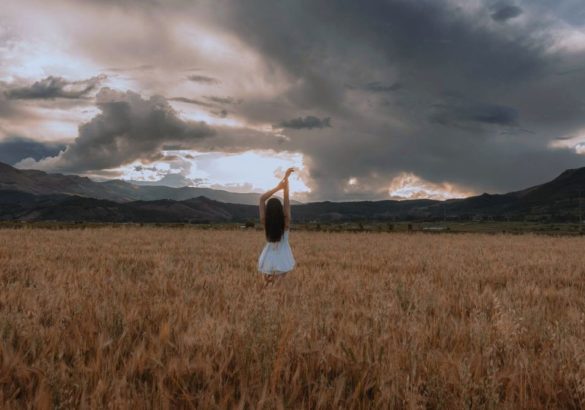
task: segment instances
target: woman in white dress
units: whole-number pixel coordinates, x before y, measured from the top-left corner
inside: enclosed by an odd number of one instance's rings
[[[275,188],[266,192],[260,197],[259,204],[260,221],[264,226],[265,234],[267,242],[260,255],[258,263],[258,270],[264,274],[265,284],[266,286],[276,278],[282,278],[285,274],[293,269],[295,265],[295,261],[289,243],[289,231],[291,219],[288,178],[295,169],[289,168],[286,172],[285,176]],[[282,204],[278,198],[271,198],[272,195],[282,189],[283,190],[284,204]]]

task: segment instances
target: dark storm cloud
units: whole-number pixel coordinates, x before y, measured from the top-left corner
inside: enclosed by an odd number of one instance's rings
[[[170,101],[174,101],[186,103],[210,108],[215,107],[214,105],[200,100],[183,97],[173,97],[168,99]]]
[[[13,165],[26,158],[32,158],[35,160],[39,160],[50,156],[54,156],[66,148],[66,144],[42,142],[23,137],[13,136],[2,140],[0,140],[0,162],[1,162]]]
[[[585,67],[577,67],[579,68],[574,68],[568,69],[554,73],[557,75],[561,76],[574,74],[583,72],[584,70],[585,72]]]
[[[354,89],[366,91],[376,93],[385,93],[397,91],[403,88],[402,84],[397,82],[391,84],[387,84],[377,81],[373,81],[375,82],[370,82],[360,86],[348,85],[348,88],[354,90]]]
[[[288,111],[311,109],[336,118],[335,133],[323,132],[318,141],[310,137],[308,130],[300,127],[294,141],[285,141],[281,148],[305,153],[314,198],[344,198],[347,180],[353,176],[369,187],[383,189],[393,177],[406,170],[432,182],[450,181],[477,190],[506,191],[541,182],[566,168],[585,163],[572,149],[551,149],[548,144],[556,137],[585,128],[584,71],[562,76],[554,74],[584,65],[585,52],[568,52],[555,48],[562,25],[545,13],[528,13],[544,6],[554,10],[557,3],[541,1],[541,6],[531,6],[531,2],[520,2],[522,8],[502,10],[507,4],[486,1],[472,12],[454,2],[392,0],[383,2],[319,1],[276,2],[265,0],[252,0],[244,5],[240,2],[224,0],[215,19],[260,53],[269,64],[279,67],[289,75],[289,87],[280,94],[263,100],[246,97],[239,113],[255,120],[285,116]],[[524,25],[493,25],[493,17],[503,22],[521,14],[528,23]],[[547,167],[523,166],[532,157]]]
[[[518,119],[519,115],[517,110],[511,107],[485,103],[474,102],[462,99],[454,98],[433,105],[429,121],[446,126],[464,126],[475,123],[491,125],[514,126],[518,124]]]
[[[313,116],[307,116],[305,117],[301,117],[295,118],[288,120],[284,120],[275,125],[275,127],[283,128],[296,129],[298,130],[303,129],[313,129],[315,128],[320,129],[324,128],[331,127],[331,120],[329,117],[325,118],[320,118]]]
[[[174,97],[167,99],[170,101],[176,101],[199,106],[214,109],[209,112],[218,117],[222,118],[226,118],[228,115],[228,111],[223,107],[227,105],[236,105],[241,103],[241,100],[237,100],[231,97],[204,96],[206,97],[202,97],[207,101],[183,97]]]
[[[208,100],[218,104],[227,105],[240,104],[243,100],[239,100],[232,97],[228,97],[210,96],[205,96],[204,98]]]
[[[526,9],[530,9],[534,12],[544,15],[552,15],[566,23],[579,27],[582,26],[585,16],[585,3],[581,0],[564,0],[560,1],[554,0],[522,0],[518,2]]]
[[[215,115],[216,117],[223,118],[227,118],[229,113],[227,110],[223,109],[221,110],[215,111],[211,111],[211,114]]]
[[[0,82],[0,132],[3,124],[7,129],[16,124],[24,124],[33,119],[38,119],[38,115],[23,105],[21,100],[9,99],[6,91],[10,86],[10,84]],[[19,133],[3,132],[4,135],[17,134]],[[7,120],[4,124],[1,120]],[[70,102],[74,100],[66,100]]]
[[[218,84],[221,82],[217,79],[213,77],[202,75],[191,75],[187,77],[187,79],[193,82],[211,85]]]
[[[7,117],[14,115],[16,112],[12,102],[8,100],[5,94],[1,92],[0,93],[0,118]]]
[[[129,163],[137,159],[152,160],[162,158],[160,153],[165,144],[173,144],[178,147],[185,148],[193,147],[200,140],[213,135],[215,131],[203,122],[189,122],[182,120],[162,96],[154,96],[144,100],[139,94],[129,91],[124,93],[104,88],[97,95],[97,105],[101,113],[88,122],[79,127],[79,136],[57,157],[44,159],[37,163],[21,163],[21,167],[32,166],[38,168],[71,172],[79,172],[112,168]]]
[[[227,2],[230,8],[224,12],[228,21],[241,37],[260,49],[265,57],[278,63],[296,79],[294,87],[300,95],[324,108],[330,109],[345,102],[340,80],[360,72],[398,70],[404,78],[414,78],[421,87],[431,86],[430,92],[439,87],[448,86],[457,79],[459,83],[472,82],[477,87],[483,80],[500,82],[523,79],[536,73],[542,68],[539,52],[542,46],[521,35],[516,39],[510,39],[478,26],[477,18],[453,9],[445,2],[431,1],[414,2],[399,0],[383,2],[362,2],[304,1],[285,3],[256,0],[241,6],[239,2]]]
[[[495,8],[491,15],[492,19],[499,22],[504,22],[517,17],[522,14],[522,9],[516,6],[512,5],[506,5],[500,6]]]
[[[57,98],[76,99],[84,97],[97,88],[106,78],[103,74],[86,80],[76,81],[68,81],[61,77],[50,76],[41,80],[37,81],[30,85],[13,87],[6,89],[5,94],[8,99],[21,99],[25,100],[32,99],[53,99]]]

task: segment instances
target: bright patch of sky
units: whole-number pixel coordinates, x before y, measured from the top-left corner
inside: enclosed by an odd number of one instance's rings
[[[301,195],[310,191],[301,178],[304,171],[303,154],[295,153],[264,151],[249,151],[233,154],[218,152],[203,153],[194,151],[182,150],[180,151],[164,151],[165,160],[149,164],[143,164],[136,162],[120,169],[122,175],[122,179],[138,181],[157,181],[168,174],[179,174],[191,181],[193,186],[209,187],[237,192],[263,192],[274,187],[283,176],[287,168],[294,167],[296,172],[290,177],[290,184],[291,196]]]
[[[565,148],[574,149],[576,153],[581,155],[585,155],[585,149],[584,151],[585,143],[585,128],[575,133],[572,133],[568,135],[562,136],[556,139],[549,143],[549,147],[554,148],[561,149]]]
[[[426,181],[412,173],[402,173],[393,179],[388,190],[389,196],[393,199],[405,200],[420,199],[428,199],[443,200],[455,198],[462,198],[470,196],[475,193],[450,183],[434,183]]]

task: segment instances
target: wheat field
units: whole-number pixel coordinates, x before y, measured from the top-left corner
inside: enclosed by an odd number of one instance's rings
[[[585,407],[585,238],[535,236],[291,232],[291,243],[298,267],[283,280],[265,290],[255,265],[264,240],[261,231],[246,231],[123,227],[81,230],[0,229],[0,408],[266,408],[363,408],[491,409],[578,408]]]

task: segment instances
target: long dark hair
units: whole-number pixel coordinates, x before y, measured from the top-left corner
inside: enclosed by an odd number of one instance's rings
[[[284,211],[283,206],[278,198],[272,198],[267,201],[265,211],[265,231],[267,242],[279,242],[284,234],[285,222]]]

